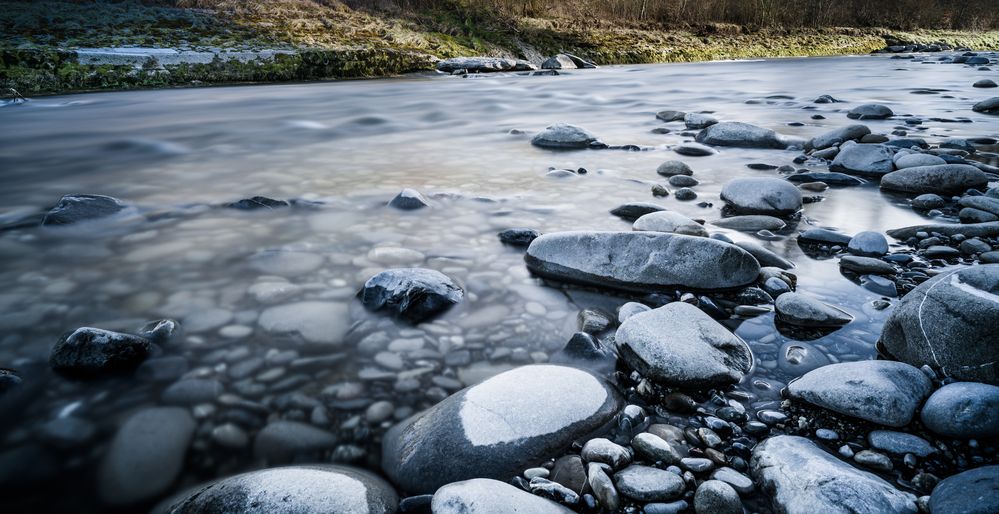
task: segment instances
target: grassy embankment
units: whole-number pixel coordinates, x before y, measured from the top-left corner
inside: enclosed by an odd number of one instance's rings
[[[714,23],[669,27],[654,23],[588,21],[584,26],[570,19],[545,19],[503,15],[456,2],[444,2],[448,7],[386,12],[354,9],[330,0],[272,0],[265,2],[226,0],[196,0],[185,2],[202,8],[178,8],[163,2],[153,4],[131,0],[112,2],[0,1],[0,95],[12,87],[25,96],[71,91],[385,76],[432,69],[435,58],[478,55],[529,57],[567,51],[604,64],[675,62],[743,58],[859,54],[883,48],[888,43],[945,43],[979,49],[999,49],[999,31],[973,32],[930,30],[897,31],[873,28],[750,29],[736,25]],[[78,64],[73,47],[139,46],[196,49],[295,49],[296,53],[248,63],[218,60],[209,64],[184,64],[138,69],[128,66]]]

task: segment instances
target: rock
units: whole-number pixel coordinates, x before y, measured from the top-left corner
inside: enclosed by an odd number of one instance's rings
[[[866,126],[861,124],[854,124],[834,129],[821,135],[815,137],[809,141],[807,147],[817,150],[825,149],[850,141],[856,141],[871,133],[870,129]]]
[[[125,210],[127,206],[117,199],[112,197],[99,195],[66,195],[62,197],[57,205],[47,212],[42,220],[42,225],[51,226],[64,225],[110,217]]]
[[[702,129],[717,124],[718,120],[710,115],[699,113],[687,113],[684,117],[683,121],[688,129]]]
[[[174,383],[167,387],[162,394],[161,398],[164,403],[172,405],[194,405],[204,403],[210,403],[216,400],[224,391],[224,387],[221,382],[215,379],[187,378]]]
[[[674,197],[679,201],[687,201],[692,200],[697,198],[697,193],[690,188],[684,187],[679,189],[675,192]]]
[[[36,431],[37,437],[48,445],[61,449],[71,449],[81,447],[91,442],[97,433],[97,428],[95,424],[83,419],[72,416],[56,417],[41,425]]]
[[[621,323],[632,316],[639,313],[651,310],[651,308],[643,304],[635,302],[627,302],[619,308],[618,315],[618,322]]]
[[[404,189],[388,203],[389,206],[397,209],[409,211],[410,210],[415,210],[430,206],[429,202],[424,198],[422,194],[415,190],[411,189]]]
[[[713,149],[707,146],[697,143],[684,143],[672,148],[675,152],[681,155],[694,156],[707,156],[716,154],[717,152]]]
[[[878,232],[869,231],[866,231],[855,234],[851,239],[847,247],[848,252],[854,255],[872,257],[879,257],[888,253],[888,243],[884,235]]]
[[[588,465],[587,481],[595,497],[604,508],[613,511],[618,509],[620,502],[620,497],[612,481],[605,471],[605,467],[598,463],[593,463]]]
[[[679,463],[682,457],[677,450],[672,447],[669,443],[657,435],[648,432],[644,432],[635,436],[632,440],[632,446],[638,454],[653,462],[660,462],[666,465],[673,465]]]
[[[250,472],[222,479],[207,485],[197,487],[171,507],[170,514],[191,514],[213,512],[236,514],[264,513],[287,514],[311,512],[390,514],[396,512],[399,501],[395,491],[385,481],[368,471],[339,465],[318,464],[281,467]]]
[[[852,173],[871,176],[882,176],[894,170],[893,152],[887,146],[879,144],[859,144],[851,143],[840,146],[840,151],[830,165],[830,170],[837,172]]]
[[[271,307],[263,311],[258,320],[259,326],[269,333],[278,334],[296,334],[309,343],[337,346],[341,345],[350,325],[350,318],[348,308],[346,304],[335,302],[306,301]]]
[[[711,224],[724,228],[749,232],[755,232],[761,230],[766,230],[777,231],[782,230],[786,227],[786,223],[779,218],[765,215],[741,215],[724,218],[711,222]]]
[[[895,273],[895,267],[889,263],[875,258],[849,255],[841,258],[839,262],[840,267],[859,274],[891,275]]]
[[[665,211],[666,209],[659,205],[651,203],[628,203],[620,206],[610,211],[611,214],[629,221],[634,221],[647,214],[655,212]]]
[[[996,82],[990,79],[982,79],[973,83],[973,87],[978,88],[992,88],[999,87]]]
[[[999,465],[991,465],[963,472],[944,479],[933,489],[929,502],[929,510],[934,514],[986,514],[999,512]]]
[[[111,442],[98,471],[98,492],[104,501],[113,505],[126,505],[152,499],[168,491],[182,469],[189,443],[197,425],[186,409],[175,407],[155,407],[140,410],[130,416],[118,430]]]
[[[612,372],[617,360],[613,352],[603,348],[599,341],[593,336],[584,332],[580,332],[573,335],[564,348],[551,356],[550,362],[556,364],[568,364],[600,372]]]
[[[279,208],[289,207],[291,203],[284,200],[277,200],[261,196],[253,196],[255,197],[243,199],[225,204],[224,207],[239,210],[249,211],[266,209],[269,210]]]
[[[788,147],[788,142],[775,131],[745,123],[737,122],[722,122],[707,127],[700,131],[695,139],[699,143],[716,146],[756,148],[784,149]]]
[[[616,332],[616,342],[621,358],[644,376],[662,384],[690,387],[707,387],[738,382],[753,367],[753,355],[746,343],[725,328],[695,306],[681,302],[674,302],[653,310],[632,315],[623,322]]]
[[[802,203],[802,197],[800,191],[787,181],[775,178],[755,177],[753,178],[739,178],[728,181],[723,187],[721,193],[721,199],[736,212],[746,214],[758,214],[784,216],[792,214],[801,209]]]
[[[897,154],[894,160],[896,168],[901,169],[926,166],[942,165],[947,164],[945,160],[936,155],[917,153],[911,153],[902,155]]]
[[[911,200],[911,204],[913,208],[923,210],[939,209],[947,204],[946,200],[940,196],[935,194],[922,194]]]
[[[151,343],[147,340],[137,336],[88,327],[82,327],[63,335],[53,348],[49,358],[49,362],[54,371],[63,375],[78,378],[93,378],[115,374],[131,372],[145,360],[151,350]]]
[[[584,462],[590,463],[594,462],[606,464],[615,470],[631,463],[632,459],[632,454],[630,450],[607,439],[603,438],[596,438],[588,441],[582,448],[580,452],[580,456]]]
[[[686,486],[679,475],[666,470],[645,466],[633,465],[614,474],[613,478],[615,486],[619,493],[634,500],[648,502],[670,500],[679,498]]]
[[[535,239],[541,235],[539,231],[527,228],[511,228],[503,231],[498,234],[499,239],[504,244],[519,247],[526,247]]]
[[[422,322],[445,311],[462,300],[464,294],[463,290],[444,274],[434,270],[419,268],[401,268],[384,271],[374,276],[366,282],[359,296],[363,305],[372,311],[387,310],[392,314],[413,323]]]
[[[567,57],[574,63],[577,68],[584,69],[592,69],[599,68],[597,64],[590,60],[584,59],[575,55],[566,53],[558,54],[563,55]]]
[[[676,160],[672,160],[664,162],[657,167],[657,173],[662,176],[669,177],[681,175],[685,176],[689,176],[693,174],[692,170],[686,163]]]
[[[741,241],[736,243],[736,245],[749,253],[759,262],[761,266],[766,266],[779,268],[785,270],[791,269],[795,267],[793,263],[787,260],[773,252],[754,242],[750,241]]]
[[[855,462],[869,468],[872,468],[880,471],[887,472],[892,471],[894,466],[891,460],[886,456],[880,453],[867,450],[863,450],[856,453],[853,458]]]
[[[842,414],[893,427],[900,427],[908,424],[916,409],[929,394],[933,385],[922,371],[905,363],[890,361],[858,361],[832,364],[814,370],[788,384],[788,392],[791,397]]]
[[[868,441],[873,448],[891,453],[897,455],[913,454],[918,457],[926,457],[935,452],[936,450],[929,442],[915,435],[900,432],[884,430],[876,430],[868,433]]]
[[[271,422],[260,431],[255,438],[253,452],[255,458],[265,460],[272,463],[278,463],[291,462],[296,456],[307,457],[313,457],[323,451],[332,449],[337,444],[337,438],[331,433],[308,424],[294,421],[282,421]]]
[[[706,290],[736,288],[753,282],[759,274],[759,265],[753,257],[742,249],[724,242],[700,237],[649,232],[563,232],[544,235],[532,242],[525,257],[528,269],[543,277],[567,282],[632,291],[656,291],[675,286]]]
[[[794,325],[810,327],[838,327],[846,324],[853,320],[853,316],[842,310],[799,293],[790,292],[778,296],[775,302],[777,317],[780,321]]]
[[[660,120],[666,122],[683,121],[687,113],[681,111],[669,110],[665,110],[657,113],[656,117]]]
[[[402,489],[412,493],[432,492],[445,484],[474,477],[486,477],[506,480],[528,467],[565,449],[575,440],[585,436],[608,423],[623,406],[622,398],[601,379],[585,371],[555,365],[531,365],[507,371],[451,396],[427,410],[396,425],[384,437],[382,451],[382,469]],[[448,466],[440,466],[445,454]]]
[[[853,119],[859,119],[863,120],[870,119],[885,119],[895,115],[892,110],[886,106],[879,104],[866,104],[853,108],[847,115],[848,118]]]
[[[693,187],[699,185],[699,181],[691,176],[685,175],[676,175],[669,177],[668,182],[670,186],[677,187]]]
[[[833,231],[827,229],[817,228],[811,228],[799,233],[798,238],[799,243],[824,245],[847,246],[853,237]]]
[[[577,67],[574,61],[568,56],[564,54],[558,54],[545,60],[541,65],[541,69],[553,69],[557,70],[562,69],[576,69]]]
[[[981,113],[990,114],[999,114],[999,97],[995,97],[976,103],[973,107],[973,111]]]
[[[647,214],[635,221],[633,225],[633,230],[640,231],[646,231],[681,234],[692,236],[707,237],[709,232],[700,224],[674,211],[662,211],[648,214]]]
[[[753,481],[748,477],[743,474],[728,467],[723,467],[714,471],[711,475],[711,479],[724,482],[733,488],[738,494],[750,494],[754,489]]]
[[[946,385],[935,391],[925,403],[921,412],[921,421],[931,431],[942,436],[960,439],[973,439],[995,437],[999,432],[999,387],[986,384],[970,382],[954,382]]]
[[[812,514],[820,512],[834,514],[878,514],[886,512],[912,514],[917,512],[914,496],[896,489],[890,484],[874,474],[858,470],[826,452],[807,439],[801,437],[781,435],[767,439],[754,448],[750,465],[753,476],[761,483],[761,488],[769,494],[775,511],[787,514]]]
[[[945,195],[953,195],[960,194],[969,189],[984,189],[988,183],[987,175],[973,166],[961,164],[950,164],[946,165],[907,168],[883,175],[881,182],[881,189],[916,194],[933,193]]]
[[[716,480],[708,480],[698,485],[694,498],[694,507],[696,512],[710,513],[715,514],[743,514],[742,502],[737,492],[728,484],[722,481]]]
[[[856,186],[866,184],[866,180],[846,174],[837,172],[808,172],[804,173],[797,173],[787,176],[786,180],[797,183],[806,182],[820,182],[827,185],[844,186]],[[806,184],[802,184],[798,187],[804,187]]]
[[[994,215],[999,215],[999,199],[993,198],[986,196],[965,196],[960,199],[958,203],[963,207],[972,208],[990,213]]]
[[[885,323],[879,343],[887,353],[898,359],[916,366],[929,365],[959,380],[999,384],[999,364],[994,357],[999,351],[999,265],[985,264],[945,272],[919,285],[898,303]]]
[[[592,142],[598,141],[596,136],[581,128],[576,126],[564,123],[557,123],[548,127],[534,136],[531,142],[533,145],[544,148],[559,149],[577,149],[588,148]]]
[[[489,479],[473,479],[445,485],[434,493],[431,508],[433,514],[492,514],[515,513],[559,514],[571,514],[572,511],[550,500],[532,494],[500,481]]]
[[[448,73],[452,73],[460,70],[464,70],[470,73],[480,73],[514,71],[531,71],[537,69],[534,65],[527,61],[522,60],[490,57],[457,57],[439,61],[436,66],[437,70]]]
[[[921,232],[932,233],[937,233],[949,237],[960,234],[966,237],[994,237],[999,236],[999,222],[988,222],[976,224],[946,224],[920,225],[888,230],[887,235],[899,240],[905,240]]]

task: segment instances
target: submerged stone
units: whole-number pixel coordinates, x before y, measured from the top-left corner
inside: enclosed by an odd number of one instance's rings
[[[463,290],[448,277],[438,271],[420,268],[401,268],[382,272],[368,280],[359,294],[362,304],[374,311],[385,309],[391,313],[413,323],[418,323],[443,312],[461,301],[464,295]]]

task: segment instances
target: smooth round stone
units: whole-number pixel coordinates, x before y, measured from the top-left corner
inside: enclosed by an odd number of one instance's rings
[[[656,170],[659,175],[667,177],[680,176],[689,176],[693,174],[692,170],[686,163],[676,160],[670,160],[664,162],[658,166],[657,170]]]
[[[707,114],[699,113],[687,113],[684,117],[683,121],[688,129],[702,129],[718,123],[717,119]]]
[[[894,160],[896,168],[900,169],[924,166],[933,166],[946,164],[946,161],[940,157],[935,155],[919,153],[909,153],[911,154],[897,155]]]
[[[973,87],[978,88],[993,88],[997,87],[997,83],[990,79],[982,79],[973,83]]]
[[[668,465],[676,464],[680,461],[681,456],[670,444],[660,437],[651,433],[643,432],[635,436],[632,440],[632,446],[638,454],[654,462],[662,462]]]
[[[714,467],[714,463],[709,459],[688,457],[681,459],[680,463],[681,467],[695,473],[701,473],[709,471]]]
[[[278,334],[297,334],[310,343],[334,345],[340,345],[351,324],[348,308],[346,304],[334,302],[307,301],[272,307],[263,311],[258,320],[259,325],[267,332]]]
[[[866,126],[861,124],[854,124],[834,129],[818,136],[809,141],[808,146],[816,150],[823,150],[843,143],[847,141],[856,141],[871,133],[870,129]]]
[[[563,123],[557,123],[548,127],[534,136],[531,142],[535,146],[554,149],[577,149],[586,148],[598,138],[584,129],[574,125]]]
[[[385,481],[368,471],[337,465],[301,465],[260,470],[230,477],[194,489],[189,495],[172,506],[170,512],[174,514],[189,514],[213,512],[232,514],[294,514],[311,512],[389,514],[396,512],[399,500],[395,492]]]
[[[860,274],[891,275],[895,274],[895,267],[891,264],[877,258],[849,255],[841,257],[839,264],[841,268]]]
[[[699,484],[694,497],[694,507],[696,512],[719,514],[742,514],[743,510],[741,501],[737,492],[732,486],[725,482],[718,480],[709,480]]]
[[[722,122],[710,126],[699,132],[695,139],[699,143],[716,146],[751,148],[784,149],[789,146],[788,140],[772,130],[741,122]]]
[[[885,105],[877,104],[866,104],[853,108],[848,112],[847,117],[851,119],[858,119],[862,120],[871,119],[885,119],[894,115],[893,111]]]
[[[786,222],[776,217],[764,215],[742,215],[724,218],[711,222],[713,225],[740,231],[753,232],[764,230],[777,231],[782,230],[787,226]]]
[[[709,147],[699,143],[684,143],[672,148],[675,152],[681,155],[692,156],[708,156],[716,154],[717,151]]]
[[[311,457],[325,450],[331,449],[336,445],[337,440],[334,434],[308,424],[295,421],[282,421],[271,422],[255,436],[253,453],[255,458],[272,462],[288,462],[299,456]]]
[[[775,301],[775,307],[779,320],[790,324],[811,327],[838,327],[846,324],[853,320],[853,316],[843,310],[799,293],[789,292],[778,296]]]
[[[671,233],[693,236],[708,237],[708,232],[702,225],[687,217],[674,211],[661,211],[644,215],[634,222],[632,230]]]
[[[699,181],[692,177],[685,175],[674,175],[669,178],[668,181],[669,184],[674,187],[693,187],[699,185]]]
[[[109,196],[82,194],[64,195],[57,205],[47,212],[42,221],[42,225],[49,226],[65,225],[111,217],[128,209],[128,206],[117,199]]]
[[[933,393],[925,403],[921,412],[921,420],[928,429],[937,434],[958,439],[989,438],[999,434],[999,387],[986,384],[970,382],[955,382],[944,386]]]
[[[216,399],[224,392],[224,387],[220,381],[213,379],[186,378],[172,384],[163,391],[161,398],[164,403],[176,405],[190,405],[213,402]]]
[[[980,101],[972,106],[972,111],[987,114],[995,114],[999,113],[999,97],[994,97]]]
[[[448,484],[441,487],[433,495],[431,510],[434,514],[498,514],[505,513],[572,514],[571,510],[547,499],[535,495],[503,482],[491,479],[473,479]]]
[[[392,415],[395,409],[394,405],[388,401],[379,401],[370,405],[365,412],[365,418],[370,423],[380,423],[390,418]]]
[[[232,423],[226,423],[215,427],[212,431],[211,436],[214,441],[221,446],[228,448],[245,448],[249,443],[249,437],[243,429]]]
[[[632,203],[624,204],[609,211],[612,215],[617,216],[625,220],[633,221],[647,214],[667,210],[658,204],[643,202]]]
[[[862,144],[850,142],[841,146],[839,152],[830,165],[830,171],[857,174],[868,176],[881,176],[891,172],[895,168],[893,160],[893,152],[888,146],[879,144]]]
[[[721,192],[721,199],[737,212],[747,214],[757,214],[781,216],[792,214],[800,210],[802,203],[802,198],[800,190],[785,180],[774,178],[755,177],[751,178],[739,178],[731,180],[724,185]]]
[[[886,456],[880,453],[868,450],[863,450],[854,455],[854,461],[866,467],[883,471],[890,471],[893,469],[893,465],[890,459]]]
[[[141,410],[129,417],[114,436],[97,473],[98,493],[105,502],[114,505],[126,505],[152,499],[168,491],[181,472],[189,444],[196,427],[196,423],[186,409],[175,407],[156,407]]]
[[[711,480],[716,480],[724,482],[730,486],[740,494],[750,494],[754,489],[754,485],[751,479],[745,475],[729,467],[721,467],[714,471],[710,476]]]
[[[963,472],[944,479],[933,489],[929,502],[930,511],[934,514],[989,514],[999,512],[999,465],[991,465]]]
[[[632,454],[628,449],[604,438],[596,438],[588,441],[581,450],[580,455],[584,462],[597,462],[609,465],[613,468],[619,468],[630,463],[632,459]]]
[[[923,194],[918,196],[911,201],[912,207],[916,209],[925,210],[939,209],[945,206],[947,202],[944,198],[938,195],[930,193],[931,194]]]
[[[929,442],[915,435],[899,432],[883,430],[875,430],[868,434],[868,441],[873,448],[898,455],[911,454],[920,457],[925,457],[937,451]]]
[[[62,449],[68,449],[80,447],[90,442],[98,432],[95,424],[83,419],[72,416],[66,416],[53,419],[41,425],[36,432],[39,438],[49,445]]]
[[[878,257],[887,254],[889,249],[887,239],[880,232],[864,231],[856,234],[851,239],[847,249],[851,254],[869,257]]]
[[[928,365],[960,380],[999,384],[999,362],[994,357],[999,351],[999,264],[984,264],[971,267],[965,267],[942,273],[916,287],[897,304],[888,318],[882,331],[880,342],[889,355],[916,366]]]
[[[683,480],[679,475],[665,470],[646,466],[632,465],[614,474],[613,481],[619,493],[631,499],[642,501],[656,501],[673,500],[681,495],[685,487]]]
[[[985,189],[988,184],[988,176],[983,172],[974,166],[963,164],[948,164],[933,166],[925,166],[903,169],[889,173],[883,176],[880,185],[881,189],[905,193],[918,194],[932,193],[943,195],[957,195],[963,193],[969,189]]]
[[[299,276],[316,270],[325,262],[325,258],[321,255],[309,252],[286,250],[266,250],[256,254],[249,259],[250,267],[263,274],[285,276]]]

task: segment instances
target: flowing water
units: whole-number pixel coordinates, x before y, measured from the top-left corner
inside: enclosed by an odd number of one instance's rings
[[[502,245],[495,234],[505,228],[630,230],[630,224],[607,213],[624,202],[654,201],[695,219],[720,218],[719,189],[729,178],[778,174],[746,168],[747,163],[789,164],[800,152],[725,148],[710,157],[680,157],[669,148],[686,140],[680,123],[664,124],[654,116],[660,110],[706,111],[723,120],[744,121],[805,138],[851,123],[845,111],[862,103],[885,103],[898,115],[892,120],[866,122],[876,134],[902,128],[931,142],[947,137],[997,136],[999,119],[971,112],[970,105],[987,96],[970,84],[993,73],[963,66],[876,56],[612,67],[546,76],[417,76],[384,80],[84,94],[43,98],[0,108],[0,225],[52,207],[64,193],[113,195],[137,209],[112,221],[53,228],[14,228],[0,233],[0,365],[21,370],[33,394],[15,405],[6,402],[0,427],[0,479],[17,509],[89,512],[108,510],[98,492],[100,463],[116,428],[136,408],[160,404],[165,383],[137,376],[78,383],[51,375],[44,360],[61,333],[83,325],[133,332],[150,319],[175,318],[184,326],[184,336],[163,353],[185,357],[189,376],[219,378],[228,394],[250,399],[268,410],[242,425],[250,435],[269,417],[309,421],[337,433],[341,443],[332,458],[377,468],[377,437],[392,419],[369,422],[364,411],[374,401],[389,400],[395,419],[432,404],[461,386],[517,364],[544,360],[574,333],[580,308],[614,309],[628,298],[554,287],[529,276],[522,251]],[[797,264],[798,290],[839,306],[856,316],[855,322],[831,334],[814,334],[794,352],[811,359],[839,361],[871,358],[885,314],[871,305],[880,295],[841,275],[835,261],[807,257],[794,239],[797,230],[817,225],[851,233],[900,227],[926,221],[901,199],[868,186],[827,190],[824,201],[807,205],[798,226],[772,241],[718,228],[735,240],[753,239]],[[366,279],[385,268],[418,265],[440,270],[464,285],[466,300],[434,322],[411,327],[365,312],[353,298]],[[211,435],[228,403],[194,406],[199,426],[177,481],[142,507],[199,482],[260,465],[249,446],[222,447]],[[795,372],[778,364],[780,346],[804,336],[775,330],[773,315],[725,322],[752,345],[759,361],[753,391],[759,406],[773,399]],[[638,145],[642,150],[548,151],[531,146],[530,135],[556,121],[583,126],[611,145]],[[664,182],[654,169],[669,158],[687,161],[699,181],[697,200],[653,199],[649,185]],[[253,196],[314,201],[307,207],[246,212],[215,206]],[[431,199],[432,208],[402,213],[385,205],[402,188],[415,188]],[[65,416],[83,419],[94,432],[77,438],[50,434],[45,424]],[[340,355],[342,360],[317,370],[289,365],[298,356]],[[550,167],[588,170],[587,174],[563,179],[546,176]],[[846,103],[813,104],[824,93]],[[905,126],[909,115],[925,120],[921,125]]]

